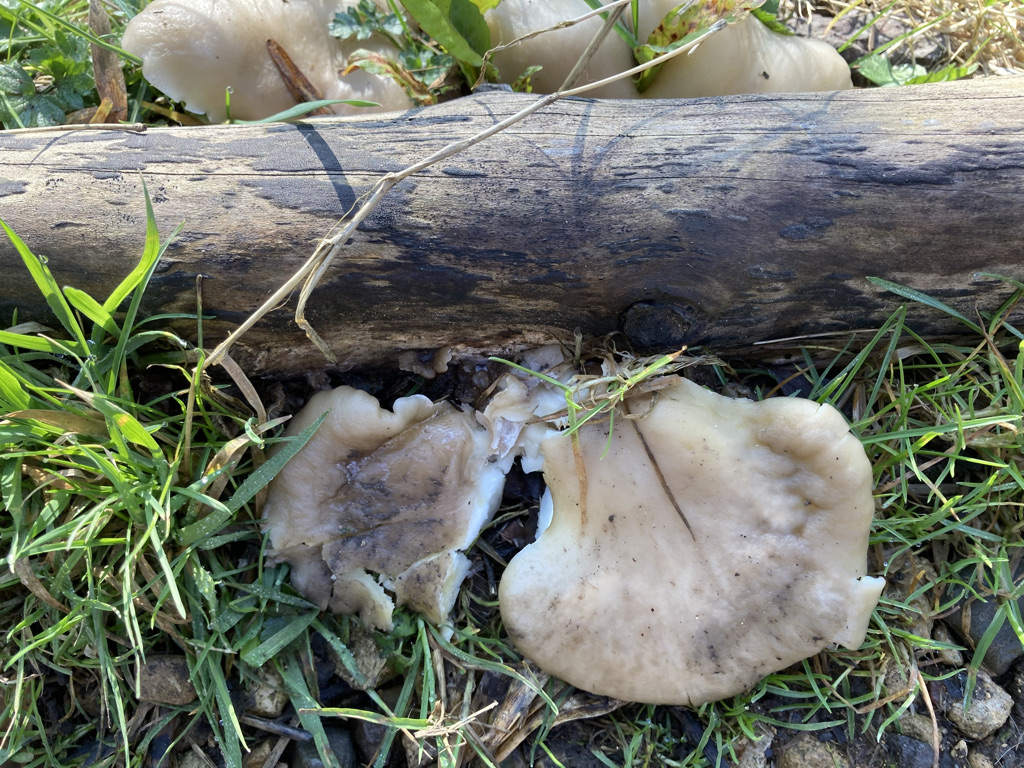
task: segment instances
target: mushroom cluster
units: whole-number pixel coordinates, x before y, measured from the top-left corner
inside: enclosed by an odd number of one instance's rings
[[[691,52],[669,60],[642,96],[646,98],[684,98],[751,93],[773,93],[840,90],[852,88],[849,66],[828,43],[774,32],[752,15],[748,14],[710,37]],[[595,17],[573,26],[541,34],[497,53],[493,60],[508,83],[534,64],[544,68],[531,79],[536,92],[554,92],[563,82],[592,38],[600,28],[603,20]],[[505,0],[485,16],[492,31],[492,45],[507,44],[518,38],[586,14],[590,6],[583,0]],[[579,83],[595,82],[630,68],[633,63],[629,45],[613,33],[605,39]],[[676,0],[648,0],[639,5],[638,38],[645,41],[667,14],[680,5]],[[587,95],[606,98],[636,98],[640,95],[627,78],[598,89]]]
[[[780,398],[760,402],[722,397],[678,376],[664,376],[657,391],[628,397],[610,435],[607,425],[585,424],[572,439],[536,419],[565,407],[564,394],[539,381],[507,374],[500,379],[487,409],[475,414],[417,396],[397,400],[391,413],[366,394],[346,387],[315,396],[290,430],[301,430],[330,408],[329,420],[273,483],[265,510],[273,557],[292,563],[294,586],[322,606],[338,612],[359,613],[367,625],[388,629],[395,603],[407,605],[437,623],[445,622],[469,563],[464,554],[499,504],[505,474],[518,454],[528,470],[543,468],[546,485],[537,540],[513,557],[499,584],[499,602],[506,630],[517,648],[546,671],[590,692],[648,703],[697,704],[740,692],[761,678],[834,644],[860,646],[884,580],[865,576],[868,533],[873,514],[871,466],[839,411],[807,400]],[[538,368],[556,364],[543,349],[530,360]]]
[[[185,102],[189,110],[222,122],[226,116],[226,90],[231,88],[231,117],[256,120],[285,110],[297,103],[268,51],[268,41],[284,53],[321,96],[328,99],[356,99],[380,104],[370,111],[405,110],[415,105],[397,80],[356,68],[347,72],[349,55],[360,49],[393,61],[399,58],[393,43],[377,33],[366,39],[336,39],[327,32],[335,14],[357,5],[358,0],[155,0],[128,23],[121,46],[142,59],[145,77],[173,99]],[[852,87],[848,66],[835,50],[823,42],[778,34],[749,14],[714,35],[689,54],[669,61],[643,97],[674,98],[745,93],[835,90]],[[493,60],[504,82],[512,82],[530,66],[542,67],[531,79],[535,92],[551,92],[559,87],[603,22],[595,16],[583,22],[533,37],[496,53]],[[505,0],[485,15],[494,47],[586,14],[590,8],[584,0]],[[612,33],[603,41],[580,82],[598,82],[632,67],[634,54],[621,38]],[[644,40],[677,4],[676,0],[650,0],[640,5],[638,34]],[[628,77],[594,90],[589,95],[602,98],[636,98],[640,95]],[[333,109],[339,115],[363,108],[336,105]],[[384,11],[388,3],[375,0]]]

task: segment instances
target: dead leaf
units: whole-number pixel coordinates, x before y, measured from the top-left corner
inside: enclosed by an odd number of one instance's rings
[[[92,44],[91,49],[97,91],[102,103],[109,99],[111,105],[107,118],[111,122],[122,122],[127,120],[128,113],[126,85],[119,58],[114,52]],[[102,38],[110,35],[111,30],[109,17],[99,0],[89,0],[89,25],[96,36]]]

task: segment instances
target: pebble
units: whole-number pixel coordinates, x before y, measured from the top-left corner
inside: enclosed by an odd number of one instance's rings
[[[926,715],[914,714],[907,713],[900,718],[899,723],[902,734],[927,744],[931,744],[933,736],[933,725],[930,717]]]
[[[178,768],[209,768],[209,764],[201,757],[192,751],[187,751],[180,755],[177,760],[177,764]]]
[[[342,727],[325,724],[324,728],[330,747],[341,768],[356,768],[359,764],[351,734],[348,730]],[[290,764],[290,768],[325,768],[313,741],[296,742],[293,757]]]
[[[910,609],[906,614],[909,624],[900,627],[919,637],[927,639],[932,637],[934,622],[932,618],[934,596],[932,590],[920,591],[923,586],[937,581],[938,577],[934,567],[928,560],[911,553],[907,553],[891,564],[887,572],[886,579],[885,596],[892,601],[907,605]]]
[[[964,710],[962,698],[948,703],[945,713],[946,718],[959,729],[963,735],[972,740],[980,740],[986,738],[1000,728],[1008,720],[1013,704],[1011,696],[994,682],[984,670],[979,670],[976,685],[967,710]]]
[[[139,700],[169,706],[186,706],[197,698],[196,691],[190,679],[187,661],[184,656],[168,655],[150,655],[139,670]]]
[[[972,651],[984,636],[1000,608],[999,602],[991,596],[984,600],[971,597],[964,588],[951,586],[946,592],[946,598],[958,598],[960,602],[958,610],[945,620],[950,630]],[[1000,676],[1007,672],[1015,660],[1024,654],[1024,650],[1009,621],[1004,620],[987,650],[982,664],[993,676]],[[1019,610],[1024,611],[1024,597],[1017,601]],[[1014,574],[1015,579],[1022,575],[1020,567]]]
[[[821,742],[812,733],[800,733],[779,750],[777,768],[850,768],[845,755],[833,745]]]
[[[734,750],[737,754],[738,759],[733,768],[767,768],[770,760],[769,755],[775,735],[775,729],[761,723],[756,723],[755,728],[759,735],[757,739],[741,738],[734,745]]]
[[[395,675],[395,670],[388,665],[388,657],[380,650],[371,631],[367,630],[358,622],[352,622],[347,646],[366,685],[359,685],[358,681],[351,675],[348,668],[330,647],[330,654],[334,662],[335,674],[356,690],[366,690],[379,688]]]
[[[900,768],[933,768],[934,751],[930,745],[913,738],[900,734],[893,734],[886,738],[886,743],[892,756]]]
[[[289,696],[285,690],[283,681],[278,673],[271,666],[267,665],[258,670],[259,680],[247,691],[245,711],[249,714],[269,719],[275,719],[281,715],[289,701]]]
[[[248,753],[243,756],[243,768],[262,768],[270,756],[274,745],[274,740],[268,738],[261,740],[253,745]]]

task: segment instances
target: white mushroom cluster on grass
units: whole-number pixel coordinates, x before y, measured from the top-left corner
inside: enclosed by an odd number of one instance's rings
[[[468,564],[464,553],[498,506],[505,474],[516,455],[530,454],[547,482],[537,540],[513,557],[498,585],[503,624],[516,648],[546,671],[590,692],[647,703],[694,704],[724,698],[832,644],[859,647],[884,581],[865,576],[868,533],[873,515],[872,472],[864,451],[837,410],[806,400],[779,398],[761,402],[723,397],[678,376],[662,377],[657,391],[626,398],[609,437],[608,424],[586,424],[571,438],[535,419],[535,414],[554,414],[561,393],[546,384],[505,375],[485,412],[475,414],[417,396],[398,400],[388,413],[370,396],[347,387],[315,396],[291,429],[299,431],[332,407],[328,421],[273,483],[265,510],[273,557],[292,563],[294,586],[324,608],[361,615],[365,624],[387,629],[394,605],[406,605],[444,624]]]

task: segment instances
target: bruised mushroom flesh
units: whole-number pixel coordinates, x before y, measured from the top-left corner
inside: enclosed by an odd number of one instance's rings
[[[359,613],[365,625],[390,630],[395,603],[409,606],[437,624],[445,623],[470,562],[463,554],[498,507],[511,456],[504,462],[491,460],[488,432],[470,415],[447,403],[434,404],[422,395],[398,399],[392,412],[382,409],[374,397],[348,386],[314,395],[289,431],[295,434],[328,410],[328,420],[273,481],[264,511],[272,558],[292,564],[292,582],[296,589],[324,608],[340,613]]]

